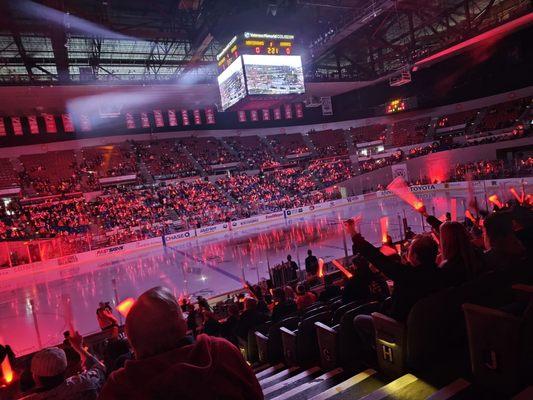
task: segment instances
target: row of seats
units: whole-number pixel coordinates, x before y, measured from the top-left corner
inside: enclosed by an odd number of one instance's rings
[[[425,398],[483,398],[488,391],[496,398],[505,398],[510,393],[516,393],[531,377],[533,369],[533,347],[530,339],[533,333],[533,307],[521,317],[495,309],[511,302],[517,294],[533,299],[533,287],[522,285],[510,286],[508,291],[497,290],[507,278],[505,273],[496,272],[488,274],[462,286],[443,290],[419,301],[412,309],[406,322],[401,323],[379,312],[382,306],[377,302],[361,305],[354,302],[344,305],[339,297],[324,303],[319,301],[298,314],[292,315],[277,323],[268,322],[259,326],[249,335],[245,350],[248,360],[255,363],[258,376],[266,398],[287,399],[313,398],[322,399],[361,398],[385,387],[396,392],[394,398],[420,399]],[[376,349],[379,371],[365,369],[365,355],[354,325],[354,318],[360,314],[371,314],[376,328]],[[471,386],[463,377],[476,380],[476,387]],[[371,387],[359,386],[364,380]]]

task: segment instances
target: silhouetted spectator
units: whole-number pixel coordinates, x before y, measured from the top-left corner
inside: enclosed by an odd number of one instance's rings
[[[273,322],[278,322],[297,311],[297,307],[294,301],[287,299],[285,292],[282,288],[276,288],[273,292],[274,305],[271,318]]]
[[[244,310],[241,314],[237,326],[236,333],[239,338],[244,341],[247,341],[250,330],[267,321],[268,317],[257,309],[257,300],[253,298],[246,298],[244,302]]]
[[[297,296],[296,300],[297,308],[300,312],[301,311],[310,306],[317,301],[317,298],[315,294],[311,292],[306,290],[305,286],[301,284],[299,284],[296,289]]]
[[[309,276],[313,276],[317,274],[319,265],[317,257],[312,254],[312,250],[309,249],[307,253],[308,255],[305,260],[305,266],[306,272]]]
[[[117,399],[140,400],[157,398],[182,399],[222,399],[249,400],[263,399],[260,386],[252,370],[246,363],[238,349],[227,340],[200,334],[194,343],[186,337],[187,325],[177,301],[168,289],[156,287],[142,294],[131,308],[126,319],[125,330],[131,346],[135,354],[135,359],[126,363],[124,367],[111,374],[100,395],[100,400]]]
[[[342,294],[343,303],[356,302],[360,304],[364,304],[373,301],[378,301],[380,302],[386,299],[389,295],[388,285],[379,272],[374,272],[365,258],[360,256],[355,256],[352,261],[353,267],[353,276],[345,282]]]

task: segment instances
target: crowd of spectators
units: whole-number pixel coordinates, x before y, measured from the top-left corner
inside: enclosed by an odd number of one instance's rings
[[[350,160],[333,158],[312,161],[306,168],[296,167],[277,169],[254,175],[239,173],[218,178],[215,182],[199,179],[154,185],[109,187],[103,190],[99,195],[88,200],[80,195],[73,197],[56,197],[34,204],[28,204],[16,199],[0,205],[0,239],[5,240],[21,240],[83,234],[90,234],[102,238],[101,245],[111,244],[160,235],[181,229],[187,229],[249,217],[254,215],[313,204],[340,197],[334,185],[354,175]],[[456,165],[447,175],[446,181],[460,181],[468,179],[490,179],[531,176],[533,172],[533,158],[517,159],[514,165],[507,165],[502,160],[484,161]],[[361,162],[362,173],[395,163],[402,159],[434,151],[435,145],[422,148],[412,148],[408,155],[398,152],[389,157]],[[435,183],[426,177],[419,177],[410,184]]]
[[[343,277],[335,282],[323,277],[318,258],[309,249],[304,272],[289,256],[282,266],[287,272],[270,291],[265,282],[255,285],[246,282],[242,291],[223,301],[211,305],[205,298],[184,296],[179,300],[167,288],[155,287],[138,296],[127,313],[123,335],[110,304],[101,303],[97,311],[97,319],[106,340],[92,351],[76,331],[65,332],[65,341],[56,347],[48,347],[34,354],[29,362],[16,359],[9,346],[1,346],[0,358],[8,357],[15,371],[16,381],[0,389],[14,399],[111,399],[120,398],[143,399],[170,393],[187,398],[216,398],[222,394],[234,399],[262,399],[263,395],[252,369],[246,362],[254,362],[254,355],[248,352],[251,335],[268,321],[275,323],[290,317],[303,318],[317,306],[328,307],[336,305],[366,306],[360,309],[379,310],[394,322],[410,324],[410,330],[417,327],[407,320],[418,302],[434,295],[449,293],[451,288],[460,288],[464,285],[490,284],[490,304],[518,317],[529,314],[533,304],[529,298],[510,298],[507,293],[512,284],[533,284],[533,274],[531,270],[531,231],[533,224],[531,204],[512,201],[502,207],[491,210],[475,210],[479,217],[463,222],[452,221],[449,212],[444,222],[429,214],[425,208],[418,209],[431,228],[432,233],[411,234],[395,246],[389,241],[377,248],[363,237],[355,221],[349,219],[344,225],[353,245],[353,257]],[[353,340],[360,348],[359,356],[362,362],[375,366],[376,358],[374,318],[364,312],[355,314]],[[447,311],[462,314],[461,304],[446,304]],[[440,346],[457,346],[457,340],[467,341],[463,334]],[[208,375],[209,385],[202,384]],[[455,333],[455,326],[446,328]],[[478,294],[469,292],[470,299]],[[186,379],[187,385],[178,384]]]

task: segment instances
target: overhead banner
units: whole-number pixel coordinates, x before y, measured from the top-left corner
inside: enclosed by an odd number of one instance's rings
[[[281,109],[278,107],[273,109],[274,120],[281,120]]]
[[[11,117],[11,120],[14,134],[18,136],[23,135],[22,127],[20,119],[20,117]]]
[[[61,115],[63,126],[64,132],[71,133],[75,131],[75,128],[72,119],[71,114],[66,113]]]
[[[251,121],[256,122],[259,120],[258,113],[258,111],[256,110],[250,110],[250,117]]]
[[[303,111],[303,107],[302,103],[296,103],[295,106],[295,110],[296,118],[303,118],[304,114]]]
[[[213,108],[207,108],[206,110],[205,108],[206,122],[208,124],[214,124],[216,123],[215,118],[215,113]]]
[[[7,134],[5,127],[5,125],[3,117],[0,117],[0,136],[6,136]]]
[[[409,177],[408,172],[407,165],[406,163],[402,163],[400,164],[395,164],[391,166],[391,170],[393,179],[399,176],[400,176],[405,179],[403,180],[409,181]]]
[[[57,128],[54,116],[50,114],[43,114],[43,116],[45,123],[45,129],[47,133],[57,133]]]
[[[168,110],[168,114],[169,126],[176,127],[174,126],[178,126],[178,123],[176,114],[175,110],[171,109],[172,110]]]
[[[182,121],[184,126],[189,126],[190,124],[189,116],[188,114],[188,110],[181,110]]]
[[[322,114],[325,116],[329,116],[333,115],[333,111],[331,97],[329,96],[325,97],[321,97],[322,110]]]
[[[262,119],[265,121],[269,121],[270,119],[270,110],[268,109],[262,109]]]
[[[292,108],[291,104],[286,104],[285,103],[284,108],[285,119],[292,119],[293,115],[292,114]]]
[[[80,127],[81,131],[86,132],[91,131],[92,127],[91,126],[91,122],[89,116],[87,115],[82,114],[81,116],[80,114]]]
[[[126,125],[127,129],[135,129],[136,127],[136,125],[134,117],[132,113],[131,112],[127,112],[125,113],[125,117]]]
[[[144,128],[150,128],[150,123],[148,115],[146,112],[141,112],[141,127]]]
[[[39,129],[37,121],[37,117],[34,115],[30,115],[26,118],[28,118],[28,122],[31,135],[32,134],[39,134]]]
[[[194,124],[197,125],[201,125],[202,123],[200,112],[200,110],[199,109],[195,109],[194,111],[193,109]]]
[[[154,115],[155,125],[157,127],[164,127],[164,122],[162,112],[161,110],[155,110],[153,111]]]
[[[246,116],[246,112],[243,110],[239,110],[238,113],[238,121],[241,122],[246,122],[247,118]]]

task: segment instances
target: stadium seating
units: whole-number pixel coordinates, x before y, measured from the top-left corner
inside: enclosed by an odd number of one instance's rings
[[[198,172],[190,160],[182,152],[175,139],[169,139],[147,142],[134,142],[133,145],[138,156],[147,168],[150,174],[155,178],[184,178],[198,175]]]
[[[205,168],[210,169],[211,166],[218,164],[223,164],[240,161],[237,158],[223,147],[216,138],[211,137],[203,138],[188,137],[184,138],[178,139],[178,143],[186,148],[197,161]]]
[[[248,168],[255,169],[259,169],[264,165],[273,162],[273,157],[269,150],[257,135],[248,135],[246,136],[233,136],[224,138],[224,140],[236,150],[240,157],[240,161],[245,164]]]
[[[301,134],[297,133],[298,134],[283,134],[271,135],[267,137],[275,153],[276,153],[283,157],[292,156],[300,156],[309,153],[310,151]]]
[[[355,128],[350,128],[349,132],[354,144],[355,145],[361,143],[370,142],[378,140],[384,140],[387,126],[383,124],[373,125],[363,126]]]
[[[323,131],[309,133],[309,137],[313,143],[320,157],[344,156],[348,154],[348,149],[343,130],[325,130]]]
[[[469,110],[467,111],[462,111],[446,115],[441,116],[438,120],[436,124],[436,129],[452,127],[459,126],[467,126],[473,122],[479,111],[480,110]]]
[[[76,163],[74,151],[69,150],[61,151],[48,152],[43,154],[23,155],[19,157],[24,167],[25,171],[22,178],[22,183],[26,189],[31,189],[30,193],[33,195],[52,195],[58,193],[76,192],[82,190],[80,173],[76,169]]]
[[[477,132],[484,131],[488,131],[512,127],[517,123],[517,120],[521,115],[525,109],[525,107],[531,103],[531,98],[525,98],[502,103],[489,107],[482,121],[477,128]]]
[[[0,189],[6,188],[17,187],[19,184],[19,179],[18,175],[14,169],[9,159],[0,158]]]
[[[122,176],[136,173],[136,162],[135,157],[130,147],[129,142],[125,142],[118,145],[111,145],[87,148],[82,148],[82,154],[83,160],[81,164],[81,168],[85,168],[89,171],[95,171],[98,177]]]

